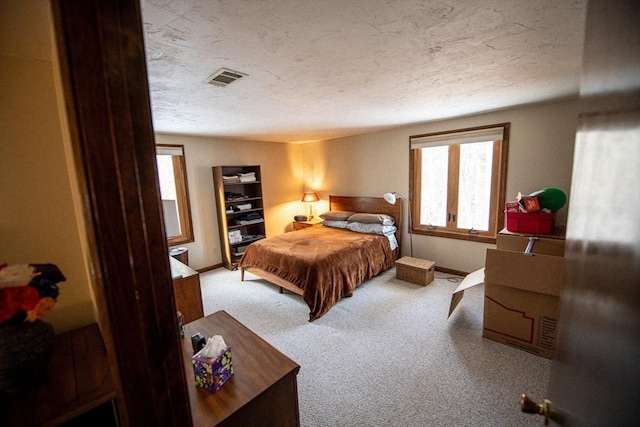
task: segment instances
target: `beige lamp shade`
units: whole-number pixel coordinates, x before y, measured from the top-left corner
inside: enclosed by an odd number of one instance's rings
[[[302,200],[300,201],[307,202],[315,202],[319,201],[319,197],[316,192],[310,191],[303,193]]]
[[[316,202],[319,201],[319,197],[316,192],[312,191],[308,191],[303,194],[301,201],[305,202],[309,202],[309,215],[307,219],[309,221],[313,220],[314,217],[313,214],[312,202]]]

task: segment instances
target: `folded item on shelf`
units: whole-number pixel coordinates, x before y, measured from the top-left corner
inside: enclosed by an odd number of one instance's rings
[[[240,242],[244,240],[244,236],[242,235],[240,230],[233,230],[228,232],[229,240],[230,243],[236,243]]]
[[[225,199],[228,201],[240,200],[248,198],[248,197],[240,193],[225,191]]]
[[[248,225],[253,224],[260,223],[264,222],[264,219],[260,218],[258,219],[248,220],[244,220],[236,219],[235,222],[236,224],[241,225]]]
[[[262,219],[261,215],[257,212],[252,212],[237,218],[240,219],[246,220],[257,219]]]
[[[266,237],[264,235],[260,234],[252,235],[254,234],[245,234],[247,235],[242,235],[242,241],[253,240],[262,238]]]
[[[247,204],[240,204],[233,207],[236,211],[248,210],[252,208],[252,205],[249,203],[245,203]]]
[[[236,255],[240,255],[244,254],[245,251],[248,246],[249,245],[245,245],[243,246],[239,246],[234,249],[234,254]]]
[[[239,183],[241,182],[240,177],[236,176],[223,176],[223,183],[228,184],[235,183]]]
[[[252,212],[245,215],[238,217],[233,221],[237,224],[244,225],[253,224],[257,223],[264,222],[264,220],[260,215],[260,214],[256,212]]]

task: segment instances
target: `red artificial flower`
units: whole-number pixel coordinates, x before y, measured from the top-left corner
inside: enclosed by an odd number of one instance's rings
[[[0,324],[7,320],[9,320],[21,311],[29,311],[34,309],[40,299],[40,296],[38,290],[31,286],[19,286],[0,289]]]

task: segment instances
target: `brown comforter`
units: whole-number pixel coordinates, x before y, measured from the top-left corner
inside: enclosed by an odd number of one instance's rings
[[[328,312],[342,297],[351,295],[358,285],[394,265],[395,257],[387,237],[379,235],[357,233],[352,231],[321,226],[314,226],[297,231],[271,237],[255,242],[248,247],[240,261],[239,267],[255,267],[276,275],[294,284],[303,290],[303,299],[310,308],[309,321],[313,321]]]

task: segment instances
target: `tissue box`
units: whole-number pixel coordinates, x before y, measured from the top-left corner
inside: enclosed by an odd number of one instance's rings
[[[192,362],[194,371],[196,386],[201,387],[214,392],[218,391],[233,375],[233,369],[231,355],[231,347],[227,346],[221,354],[214,359],[204,357],[200,357],[200,352],[196,353],[192,358]]]

